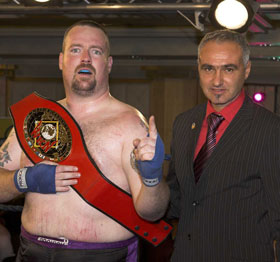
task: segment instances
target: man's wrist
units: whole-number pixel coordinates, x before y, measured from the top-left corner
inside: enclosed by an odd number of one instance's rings
[[[22,168],[18,170],[17,170],[14,175],[14,182],[16,187],[19,192],[27,192],[27,188],[26,177],[27,168]]]
[[[148,178],[142,177],[142,180],[145,185],[149,187],[153,187],[159,184],[162,179],[162,175],[157,176],[159,177],[152,178]]]
[[[142,161],[138,160],[137,162],[139,171],[141,175],[143,183],[147,186],[151,187],[155,186],[159,184],[162,178],[162,166],[164,159],[164,144],[158,133],[155,147],[155,152],[154,156],[152,160],[148,160]]]
[[[16,171],[14,175],[14,183],[16,187],[19,192],[34,192],[46,194],[52,194],[56,193],[55,180],[56,165],[36,164],[38,165],[36,165],[32,167],[25,167]]]

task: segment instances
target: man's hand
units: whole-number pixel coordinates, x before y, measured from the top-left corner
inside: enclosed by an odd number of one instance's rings
[[[154,117],[152,115],[149,120],[149,130],[148,136],[142,139],[136,139],[133,141],[135,158],[136,158],[138,164],[138,168],[142,177],[143,183],[147,186],[155,186],[159,184],[162,178],[162,166],[164,159],[164,145],[157,131]]]
[[[64,192],[69,190],[69,186],[77,184],[77,179],[81,175],[77,172],[78,168],[74,166],[58,165],[52,162],[48,162],[44,161],[44,163],[39,163],[34,166],[30,167],[26,167],[16,171],[14,177],[14,182],[18,191],[23,192],[34,192],[46,194],[54,194],[57,192]]]

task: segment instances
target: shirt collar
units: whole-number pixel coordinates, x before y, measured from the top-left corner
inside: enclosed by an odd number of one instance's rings
[[[212,113],[216,113],[223,116],[226,121],[231,122],[231,121],[234,117],[241,107],[244,101],[245,97],[245,93],[244,89],[242,89],[238,97],[231,103],[224,108],[219,112],[216,112],[214,108],[213,108],[211,103],[208,99],[206,114],[206,118]]]

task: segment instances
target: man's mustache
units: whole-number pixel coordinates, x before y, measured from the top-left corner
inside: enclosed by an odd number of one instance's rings
[[[93,72],[94,73],[96,73],[96,69],[90,64],[83,64],[85,63],[81,64],[76,68],[75,73],[79,72],[81,69],[87,69]]]

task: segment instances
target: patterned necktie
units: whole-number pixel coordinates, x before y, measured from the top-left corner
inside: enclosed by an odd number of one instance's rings
[[[206,141],[199,152],[194,162],[194,166],[195,182],[197,183],[200,177],[206,162],[210,156],[214,149],[216,145],[216,131],[217,129],[224,119],[223,116],[212,113],[207,117],[208,127]]]

